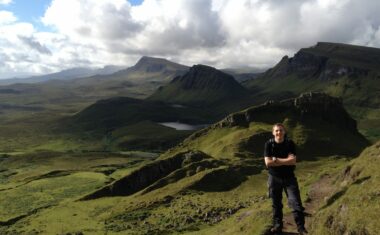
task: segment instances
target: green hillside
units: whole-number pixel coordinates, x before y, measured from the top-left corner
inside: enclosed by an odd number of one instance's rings
[[[196,132],[178,145],[160,156],[136,152],[120,154],[100,153],[38,153],[13,156],[3,155],[1,159],[3,168],[0,172],[2,194],[0,204],[3,212],[0,216],[0,233],[5,234],[153,234],[240,234],[264,234],[270,223],[270,202],[267,198],[266,173],[262,158],[263,142],[270,137],[270,131],[274,122],[283,122],[290,130],[288,134],[299,146],[297,171],[303,200],[311,201],[315,200],[309,193],[318,183],[324,174],[339,171],[347,161],[369,144],[357,131],[355,122],[344,109],[340,100],[323,94],[309,93],[296,98],[279,102],[270,102],[235,113],[207,128]],[[317,217],[313,217],[308,223],[318,224]],[[134,130],[119,130],[128,134]],[[127,103],[142,102],[129,99]],[[286,231],[295,232],[290,225]],[[284,214],[288,215],[290,211],[286,209]],[[118,99],[121,103],[126,100]]]
[[[336,43],[318,43],[316,46],[302,49],[291,58],[286,56],[274,67],[266,72],[258,78],[247,81],[243,84],[253,90],[255,101],[263,101],[268,98],[275,99],[282,99],[288,97],[294,97],[303,92],[310,91],[322,91],[336,97],[341,97],[346,108],[353,117],[358,120],[358,125],[359,129],[365,136],[374,141],[380,137],[380,97],[380,58],[380,49]]]
[[[380,141],[363,151],[360,156],[337,170],[330,173],[332,179],[328,187],[333,189],[330,193],[330,197],[322,204],[320,209],[311,223],[310,227],[313,234],[378,234],[379,229],[378,218],[380,207],[380,175],[378,170],[378,166],[380,162]]]

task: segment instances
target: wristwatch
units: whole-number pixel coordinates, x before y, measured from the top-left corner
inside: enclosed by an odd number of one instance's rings
[[[272,159],[275,163],[277,159],[276,157],[272,157]]]

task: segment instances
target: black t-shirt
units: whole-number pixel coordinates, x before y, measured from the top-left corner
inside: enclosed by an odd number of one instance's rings
[[[286,139],[281,143],[276,143],[273,138],[265,142],[264,157],[266,157],[287,158],[289,154],[293,154],[296,155],[296,150],[294,142],[292,140]],[[294,173],[295,165],[291,165],[289,166],[284,166],[268,167],[269,171],[270,174],[275,176],[282,177],[290,177],[294,176]]]

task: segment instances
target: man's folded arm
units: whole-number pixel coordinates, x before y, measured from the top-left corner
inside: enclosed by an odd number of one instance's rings
[[[289,154],[287,158],[276,158],[275,162],[272,157],[265,156],[264,161],[265,159],[265,165],[268,167],[273,167],[287,165],[295,165],[296,163],[296,156],[293,154]]]

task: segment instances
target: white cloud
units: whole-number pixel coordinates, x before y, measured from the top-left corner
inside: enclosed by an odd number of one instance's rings
[[[6,5],[11,3],[13,1],[11,0],[0,0],[0,5]]]
[[[2,10],[1,12],[0,10],[0,25],[3,25],[11,23],[16,21],[17,19],[12,12]]]
[[[141,5],[133,6],[126,0],[53,0],[41,20],[47,26],[55,29],[54,33],[39,32],[29,23],[21,22],[10,12],[0,11],[0,58],[4,60],[0,66],[0,72],[6,72],[4,68],[23,69],[30,69],[34,71],[52,71],[77,66],[98,66],[108,64],[126,64],[130,65],[143,55],[158,56],[167,58],[190,65],[204,63],[219,67],[245,66],[258,67],[268,67],[273,65],[286,54],[290,56],[301,48],[312,46],[321,40],[380,47],[380,0],[294,0],[290,1],[272,0],[144,0]],[[23,63],[15,64],[15,58],[24,59]]]

